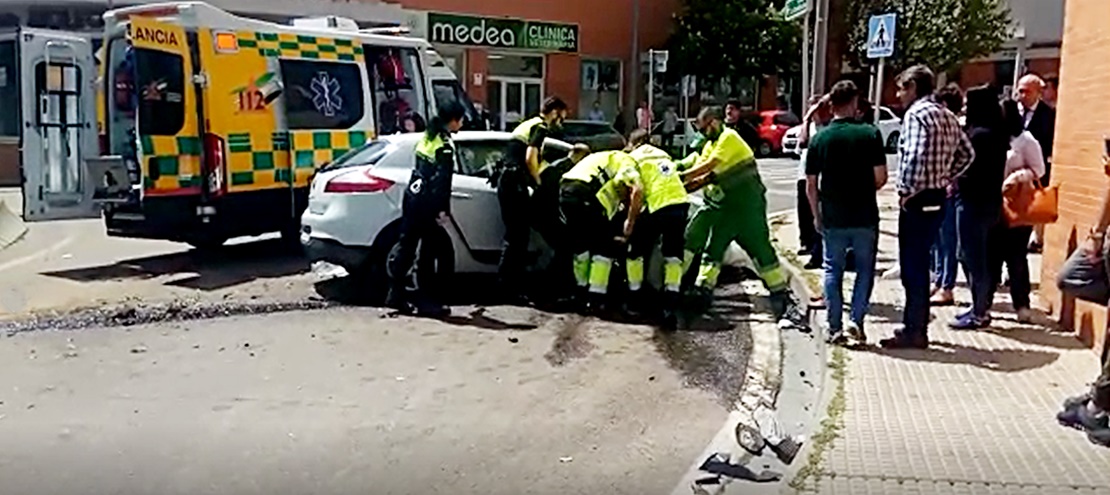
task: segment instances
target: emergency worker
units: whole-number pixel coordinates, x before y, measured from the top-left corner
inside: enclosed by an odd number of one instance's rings
[[[573,254],[572,269],[576,283],[591,309],[597,309],[603,304],[608,292],[609,281],[614,258],[621,253],[621,229],[614,220],[621,207],[621,198],[628,193],[621,191],[630,178],[637,176],[636,161],[629,155],[621,151],[606,151],[588,155],[562,176],[560,187],[560,209],[567,226],[567,249]]]
[[[568,112],[568,107],[562,99],[553,96],[544,100],[540,114],[519,124],[513,131],[505,159],[491,177],[491,183],[497,187],[502,218],[505,230],[502,252],[499,265],[499,277],[505,294],[522,302],[527,302],[527,296],[524,290],[524,280],[533,213],[530,203],[530,190],[538,187],[542,181],[543,157],[543,145],[546,138],[560,127]]]
[[[415,313],[423,316],[438,317],[449,313],[449,309],[435,300],[434,287],[428,287],[431,276],[422,276],[429,272],[428,266],[418,267],[417,289],[412,295],[408,291],[407,284],[414,262],[418,245],[423,241],[424,252],[430,252],[429,247],[449,219],[452,179],[457,159],[451,135],[461,128],[466,109],[456,102],[450,102],[440,107],[438,114],[431,122],[418,142],[415,151],[415,164],[408,186],[403,196],[401,230],[400,238],[389,259],[390,287],[386,302],[388,306],[405,313]],[[422,262],[432,263],[430,257]]]
[[[629,290],[633,293],[638,293],[641,305],[648,299],[643,295],[644,267],[645,260],[649,259],[657,242],[662,241],[661,252],[664,258],[664,273],[662,297],[660,301],[660,319],[664,329],[672,330],[677,327],[676,310],[678,305],[682,278],[682,257],[684,253],[684,233],[687,222],[689,206],[687,193],[676,166],[666,152],[649,144],[649,133],[643,130],[636,130],[630,135],[628,148],[632,157],[637,161],[638,181],[632,188],[624,234],[630,243],[626,267]],[[642,202],[646,207],[642,213],[634,206]]]
[[[724,126],[720,107],[705,107],[698,115],[696,125],[707,141],[700,153],[696,152],[682,162],[682,175],[688,191],[693,192],[704,188],[704,204],[697,211],[687,227],[684,263],[687,271],[699,252],[703,255],[696,279],[696,291],[704,298],[709,299],[718,282],[724,254],[734,240],[747,252],[770,295],[773,313],[780,326],[795,326],[807,330],[802,313],[791,295],[787,273],[781,266],[771,242],[766,213],[766,191],[757,169],[754,153],[737,132]]]
[[[575,282],[566,268],[571,265],[573,254],[567,249],[567,240],[570,236],[559,208],[559,196],[561,176],[590,154],[590,148],[584,144],[576,144],[566,156],[555,161],[545,168],[541,174],[542,180],[539,186],[532,194],[532,205],[533,227],[555,254],[547,267],[544,288],[532,296],[544,296],[540,302],[548,302],[560,308],[572,303]]]

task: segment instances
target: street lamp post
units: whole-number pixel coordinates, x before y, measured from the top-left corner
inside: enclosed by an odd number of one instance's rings
[[[1014,74],[1012,87],[1016,88],[1020,79],[1023,75],[1022,67],[1024,64],[1026,45],[1026,34],[1024,26],[1022,22],[1018,21],[1015,26],[1014,33],[1014,37],[1017,47],[1014,64]]]

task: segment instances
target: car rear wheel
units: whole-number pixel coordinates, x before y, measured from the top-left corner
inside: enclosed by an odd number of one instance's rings
[[[430,245],[421,244],[417,249],[417,255],[411,271],[405,275],[407,279],[406,286],[411,289],[424,288],[436,288],[440,291],[448,285],[448,280],[454,273],[454,254],[450,238],[445,231],[440,230],[432,237]],[[383,232],[375,244],[365,264],[352,274],[359,279],[358,284],[367,292],[369,304],[379,306],[384,304],[390,284],[389,260],[396,255],[399,246],[400,228],[395,225]],[[427,271],[421,272],[415,268],[423,266],[426,256],[431,258]]]
[[[900,136],[899,131],[893,131],[888,137],[887,141],[886,146],[888,152],[896,152],[899,144]]]
[[[770,142],[766,141],[761,141],[758,146],[757,150],[759,157],[770,157],[773,153],[773,147]]]

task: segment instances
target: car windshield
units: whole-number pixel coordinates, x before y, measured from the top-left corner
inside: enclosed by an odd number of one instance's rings
[[[350,167],[366,165],[374,165],[387,155],[390,149],[390,142],[383,140],[376,140],[368,143],[359,148],[350,151],[320,169],[320,172],[340,169]]]

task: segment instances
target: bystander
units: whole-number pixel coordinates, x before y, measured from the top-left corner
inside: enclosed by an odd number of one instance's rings
[[[816,230],[811,206],[807,196],[807,168],[808,144],[811,138],[827,125],[831,117],[828,98],[816,95],[810,98],[808,110],[804,117],[798,138],[798,146],[800,150],[799,173],[797,184],[797,204],[799,228],[799,239],[801,247],[798,255],[808,255],[811,259],[803,266],[807,269],[821,268],[823,261],[823,243],[820,232]]]
[[[944,216],[932,252],[934,285],[930,303],[934,306],[946,306],[954,303],[954,290],[958,272],[958,239],[956,221],[956,211],[955,188],[949,188],[944,207]],[[963,93],[958,85],[951,83],[937,92],[937,100],[947,109],[957,116],[963,114],[964,100]]]
[[[897,93],[907,110],[902,123],[897,186],[900,206],[899,223],[899,263],[906,301],[903,317],[903,328],[880,343],[887,348],[928,348],[930,249],[942,220],[947,188],[958,175],[969,166],[974,157],[974,152],[955,115],[938,104],[933,96],[935,77],[930,69],[919,65],[908,69],[896,78]]]
[[[1054,108],[1044,103],[1043,98],[1045,83],[1039,76],[1028,74],[1020,79],[1015,94],[1015,99],[1019,102],[1025,130],[1029,131],[1041,146],[1046,166],[1044,175],[1041,181],[1044,186],[1048,186],[1051,178],[1052,162],[1051,157],[1053,150],[1056,113]],[[1034,229],[1034,234],[1029,246],[1031,252],[1040,252],[1043,245],[1043,226],[1039,226]]]
[[[865,341],[864,320],[868,312],[874,279],[879,219],[877,192],[887,181],[886,157],[881,132],[876,127],[858,121],[858,88],[850,81],[841,81],[835,85],[826,100],[830,106],[832,119],[826,128],[810,139],[806,161],[807,197],[813,216],[815,229],[823,234],[824,291],[827,305],[828,337],[830,342],[841,343],[845,334],[859,341]],[[849,322],[842,322],[843,305],[842,286],[849,250],[853,256],[856,273]]]

